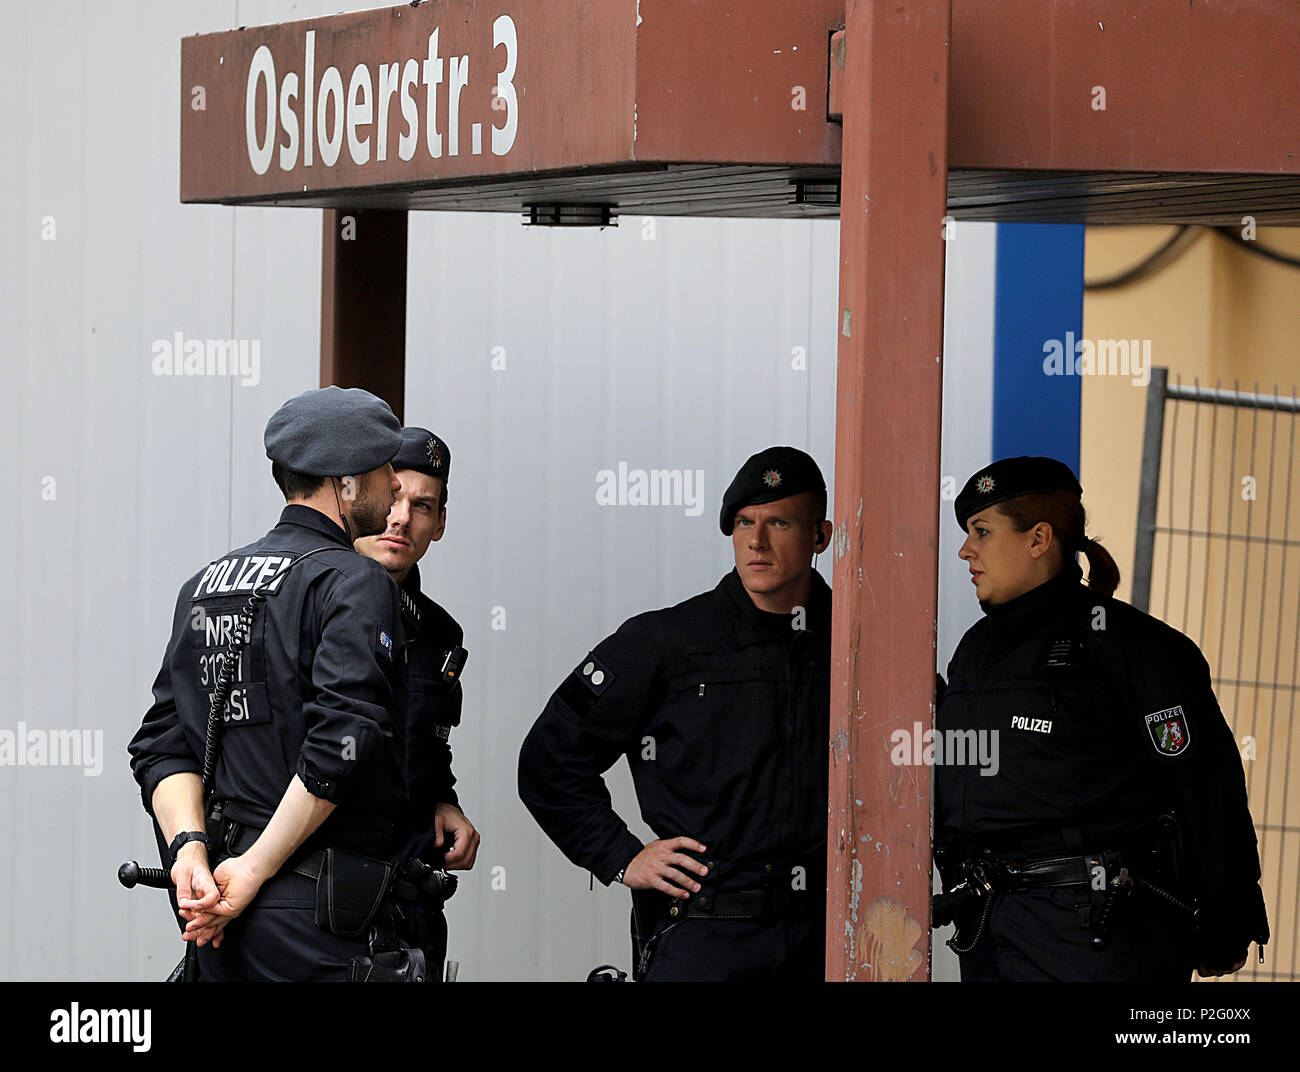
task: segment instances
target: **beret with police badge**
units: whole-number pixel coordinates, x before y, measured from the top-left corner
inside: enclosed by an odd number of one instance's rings
[[[306,391],[285,402],[270,418],[265,428],[264,443],[267,457],[289,470],[309,476],[330,477],[368,473],[388,463],[397,452],[401,443],[401,425],[386,402],[364,389],[330,386]]]
[[[435,478],[441,478],[446,482],[449,476],[451,457],[449,448],[441,438],[427,429],[416,426],[402,428],[400,448],[392,460],[393,470],[409,470],[418,471]]]
[[[787,446],[774,446],[754,454],[743,464],[723,496],[720,518],[721,532],[729,536],[733,533],[735,514],[746,506],[768,503],[806,492],[825,491],[826,486],[822,473],[813,458],[802,450]]]
[[[956,499],[954,505],[957,522],[962,531],[966,532],[966,521],[976,512],[988,506],[1026,495],[1066,490],[1081,497],[1082,489],[1072,470],[1062,462],[1049,457],[1019,456],[997,460],[971,476]]]

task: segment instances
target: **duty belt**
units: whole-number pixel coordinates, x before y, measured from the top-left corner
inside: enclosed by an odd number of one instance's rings
[[[455,892],[457,885],[455,876],[440,872],[417,861],[411,861],[393,877],[388,889],[388,897],[408,903],[439,907]],[[318,881],[325,861],[325,849],[319,848],[299,852],[290,857],[281,871],[287,870]],[[263,830],[229,820],[223,842],[231,856],[247,852]],[[437,890],[430,890],[430,879],[437,877]]]
[[[223,840],[226,849],[232,855],[239,855],[248,851],[262,833],[261,829],[247,826],[232,820],[228,824]],[[281,870],[288,870],[315,880],[319,879],[325,858],[324,848],[305,851],[300,851],[292,855]]]
[[[979,940],[998,894],[1022,892],[1034,889],[1092,885],[1099,866],[1104,880],[1109,880],[1110,872],[1123,863],[1124,853],[1118,850],[1079,855],[1063,855],[1022,859],[995,856],[987,851],[961,855],[959,863],[942,867],[946,890],[932,900],[932,925],[938,927],[954,921],[971,904],[982,901],[983,907],[973,941],[963,949],[956,943],[956,935],[947,943],[961,954],[970,951]]]
[[[668,908],[667,913],[670,919],[706,918],[763,921],[795,915],[811,903],[808,891],[789,891],[779,884],[750,889],[715,891],[704,890],[687,899],[675,900]]]
[[[1091,885],[1097,868],[1103,868],[1103,874],[1108,875],[1120,862],[1123,854],[1116,849],[1095,854],[1045,857],[1026,860],[1017,860],[994,857],[996,865],[1004,871],[1008,880],[1007,889],[1014,892],[1040,888]]]

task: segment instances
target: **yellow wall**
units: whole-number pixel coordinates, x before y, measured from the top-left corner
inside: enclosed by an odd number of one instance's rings
[[[1204,233],[1173,264],[1125,288],[1085,293],[1083,334],[1089,338],[1151,339],[1153,363],[1170,369],[1170,379],[1231,388],[1235,379],[1248,391],[1258,379],[1261,391],[1271,393],[1275,381],[1284,394],[1300,384],[1300,271],[1241,251],[1219,235]],[[1090,529],[1112,552],[1122,571],[1121,599],[1130,595],[1144,409],[1147,390],[1121,377],[1097,376],[1084,379],[1082,394],[1081,480],[1090,517]],[[1142,260],[1174,231],[1169,227],[1089,227],[1085,245],[1085,279],[1108,276]],[[1257,241],[1300,258],[1300,228],[1259,229]]]
[[[1157,524],[1271,537],[1271,543],[1159,537],[1156,544],[1150,611],[1198,640],[1216,678],[1219,703],[1242,747],[1255,824],[1268,824],[1261,847],[1265,895],[1275,936],[1266,970],[1300,978],[1295,904],[1300,868],[1300,788],[1288,794],[1288,780],[1300,767],[1300,712],[1297,702],[1295,654],[1300,602],[1300,464],[1287,472],[1300,448],[1291,438],[1297,420],[1265,410],[1172,404],[1166,408],[1165,456]],[[1248,253],[1220,235],[1204,231],[1177,261],[1125,288],[1084,293],[1084,337],[1091,339],[1151,339],[1153,364],[1168,367],[1170,381],[1289,396],[1300,387],[1300,271]],[[1091,534],[1103,541],[1121,568],[1120,598],[1130,597],[1146,391],[1123,376],[1089,376],[1082,383],[1081,479]],[[1173,233],[1169,227],[1090,227],[1085,240],[1085,279],[1104,278],[1140,261]],[[1259,243],[1300,257],[1300,229],[1259,229]],[[1255,499],[1244,498],[1242,480],[1255,477]],[[1279,688],[1256,687],[1258,681],[1281,683]]]

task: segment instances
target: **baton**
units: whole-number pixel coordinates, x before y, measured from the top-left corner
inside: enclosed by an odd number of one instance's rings
[[[153,867],[143,867],[136,861],[132,860],[124,863],[118,868],[118,881],[125,887],[129,889],[139,886],[162,889],[174,889],[169,872],[161,868]],[[187,942],[185,948],[184,957],[168,977],[167,982],[195,982],[198,978],[197,948],[194,942]]]
[[[161,889],[171,889],[173,885],[169,873],[161,868],[140,866],[135,860],[123,863],[119,868],[118,873],[119,882],[125,887],[131,889],[138,885]]]

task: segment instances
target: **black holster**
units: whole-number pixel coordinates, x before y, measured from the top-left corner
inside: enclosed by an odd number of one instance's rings
[[[317,884],[315,920],[318,926],[340,937],[357,938],[366,932],[383,902],[393,875],[394,865],[334,848],[327,848]]]
[[[349,964],[348,982],[424,982],[437,981],[430,973],[423,949],[410,947],[403,942],[386,926],[371,926],[369,941],[369,956],[352,958]]]
[[[441,900],[448,896],[447,885],[454,889],[454,879],[434,885],[429,878],[430,867],[412,871],[410,862],[399,876],[396,865],[335,847],[300,850],[283,867],[316,881],[315,922],[320,928],[342,938],[357,939],[366,936],[369,955],[352,959],[349,966],[348,981],[381,982],[431,982],[429,961],[424,948],[414,948],[404,939],[409,913],[417,913],[423,904],[435,901],[438,909],[428,911],[441,919]],[[222,842],[232,855],[246,851],[261,831],[226,819],[221,822]]]
[[[654,890],[632,890],[631,936],[633,951],[633,981],[641,981],[647,972],[655,947],[663,934],[677,924],[669,915],[669,897]]]

